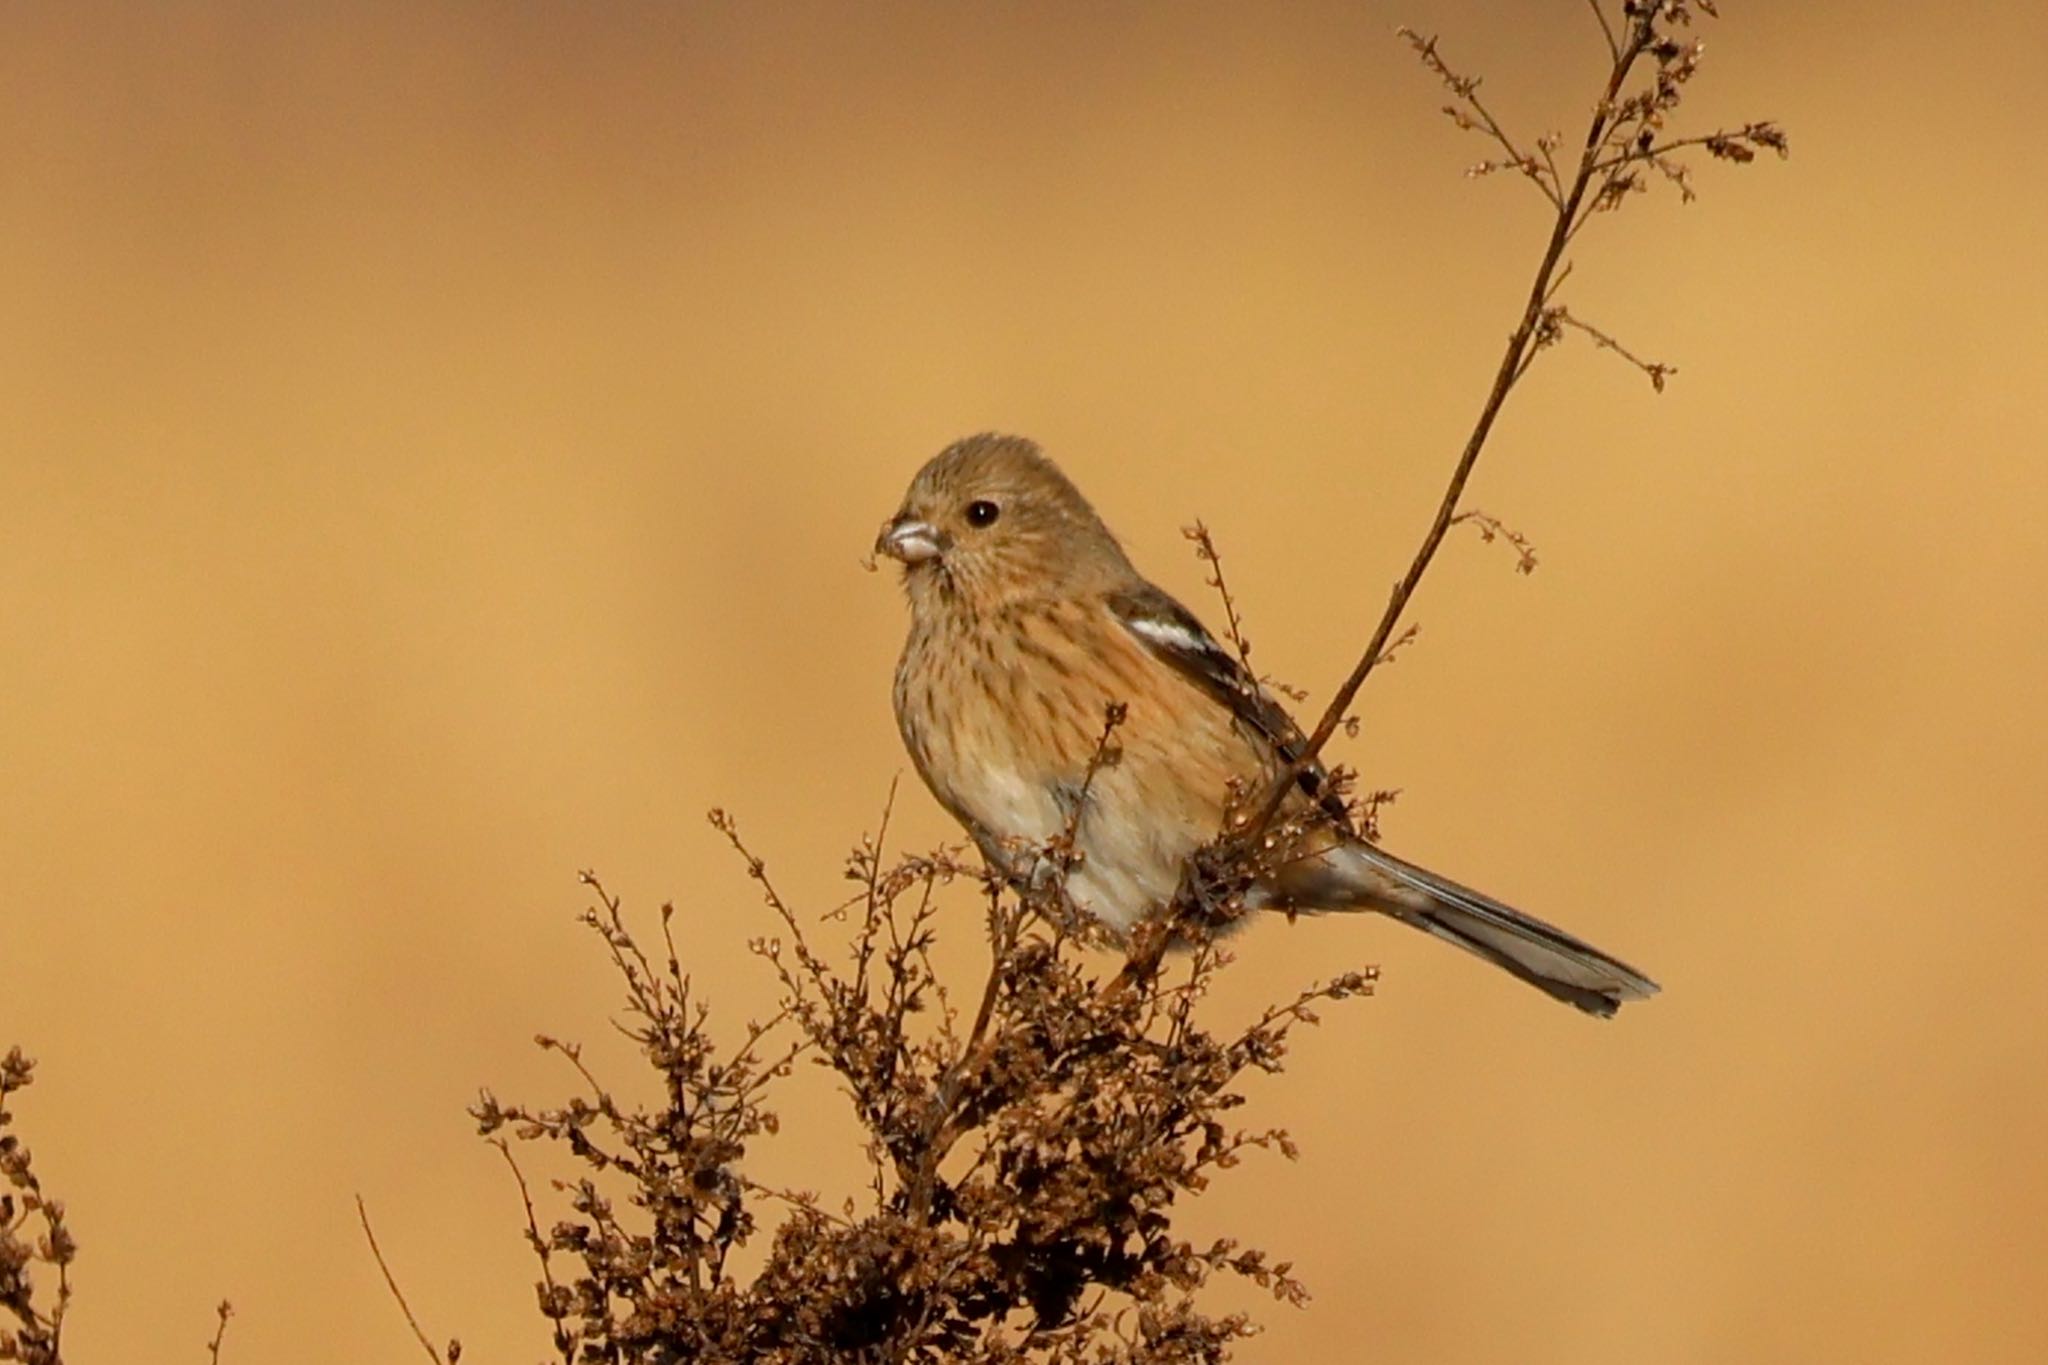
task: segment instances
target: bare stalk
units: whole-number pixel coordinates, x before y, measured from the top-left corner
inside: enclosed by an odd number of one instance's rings
[[[231,1302],[224,1298],[216,1307],[217,1322],[216,1331],[208,1343],[209,1365],[219,1365],[227,1324],[233,1312]]]
[[[1614,59],[1586,132],[1573,179],[1561,194],[1532,167],[1523,167],[1555,206],[1551,229],[1517,323],[1507,343],[1488,392],[1422,540],[1405,574],[1395,585],[1366,646],[1298,753],[1268,788],[1251,819],[1236,832],[1240,847],[1252,848],[1273,823],[1292,789],[1317,764],[1320,754],[1343,721],[1365,680],[1385,658],[1408,604],[1459,513],[1459,505],[1474,468],[1506,400],[1538,348],[1555,334],[1552,299],[1565,250],[1577,230],[1602,200],[1587,200],[1598,179],[1602,198],[1608,195],[1625,161],[1639,154],[1632,148],[1618,151],[1613,145],[1620,92],[1646,51],[1659,39],[1657,5],[1629,5],[1626,35],[1617,36],[1602,14],[1602,25]],[[1428,65],[1441,76],[1465,105],[1473,105],[1477,82],[1451,74],[1437,55],[1434,41],[1403,31]],[[1516,145],[1483,113],[1478,126],[1511,149]],[[1465,127],[1474,125],[1454,107],[1451,112]]]
[[[393,1274],[377,1242],[362,1198],[358,1194],[356,1202],[361,1226],[372,1253],[389,1291],[398,1304],[416,1340],[436,1365],[449,1365],[453,1358],[459,1355],[459,1347],[452,1347],[448,1358],[436,1349],[421,1327]]]

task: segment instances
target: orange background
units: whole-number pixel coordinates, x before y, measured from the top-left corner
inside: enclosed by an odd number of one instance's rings
[[[479,1084],[528,1100],[568,1093],[531,1033],[603,1038],[615,991],[573,916],[586,864],[643,910],[676,899],[690,960],[733,1029],[771,990],[742,945],[766,915],[700,812],[732,807],[793,896],[819,910],[839,896],[838,861],[905,766],[887,707],[900,595],[858,561],[916,464],[951,437],[990,426],[1033,434],[1067,465],[1152,576],[1214,617],[1179,526],[1210,521],[1267,668],[1328,696],[1406,560],[1490,374],[1541,239],[1541,204],[1522,186],[1459,177],[1484,148],[1454,132],[1393,25],[1435,29],[1517,127],[1579,126],[1604,57],[1582,6],[1407,0],[1401,5],[93,5],[9,7],[0,32],[0,1028],[45,1064],[21,1117],[84,1246],[70,1340],[79,1361],[195,1360],[225,1294],[230,1361],[403,1359],[415,1351],[353,1224],[358,1191],[427,1327],[484,1362],[545,1356],[514,1190],[462,1112]],[[1792,161],[1703,171],[1700,204],[1660,194],[1590,233],[1569,296],[1584,314],[1682,371],[1666,396],[1582,343],[1547,356],[1496,433],[1471,497],[1536,540],[1540,572],[1461,534],[1417,601],[1422,640],[1372,684],[1351,762],[1406,795],[1386,820],[1389,845],[1563,922],[1659,975],[1667,994],[1602,1027],[1381,920],[1273,924],[1245,937],[1218,1018],[1318,974],[1378,961],[1381,996],[1331,1013],[1252,1115],[1293,1129],[1304,1158],[1250,1161],[1193,1209],[1192,1229],[1247,1233],[1296,1263],[1318,1297],[1305,1312],[1264,1303],[1259,1359],[2037,1361],[2048,1357],[2042,689],[2048,658],[2048,269],[2041,260],[2048,9],[1728,5],[1688,121],[1785,120]],[[806,1073],[761,1173],[839,1191],[860,1171],[853,1130],[829,1081]],[[898,826],[912,844],[952,833],[923,792],[906,788]],[[972,972],[974,920],[963,904],[953,960]]]

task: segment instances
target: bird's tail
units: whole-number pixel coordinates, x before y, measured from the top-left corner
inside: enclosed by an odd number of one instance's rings
[[[1363,842],[1348,841],[1319,855],[1310,886],[1291,887],[1287,900],[1303,908],[1355,908],[1379,910],[1487,960],[1556,999],[1600,1017],[1611,1017],[1623,1003],[1657,994],[1659,986],[1636,969],[1565,932],[1502,903]]]

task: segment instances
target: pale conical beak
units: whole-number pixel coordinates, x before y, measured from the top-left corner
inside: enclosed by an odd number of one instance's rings
[[[928,523],[903,514],[885,523],[875,543],[875,553],[895,558],[907,565],[915,565],[938,558],[945,548],[943,534]]]

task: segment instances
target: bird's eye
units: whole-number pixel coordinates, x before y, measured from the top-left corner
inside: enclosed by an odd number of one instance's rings
[[[971,526],[977,528],[985,528],[993,524],[1000,516],[1000,508],[995,502],[986,500],[977,500],[970,503],[965,510],[966,519]]]

